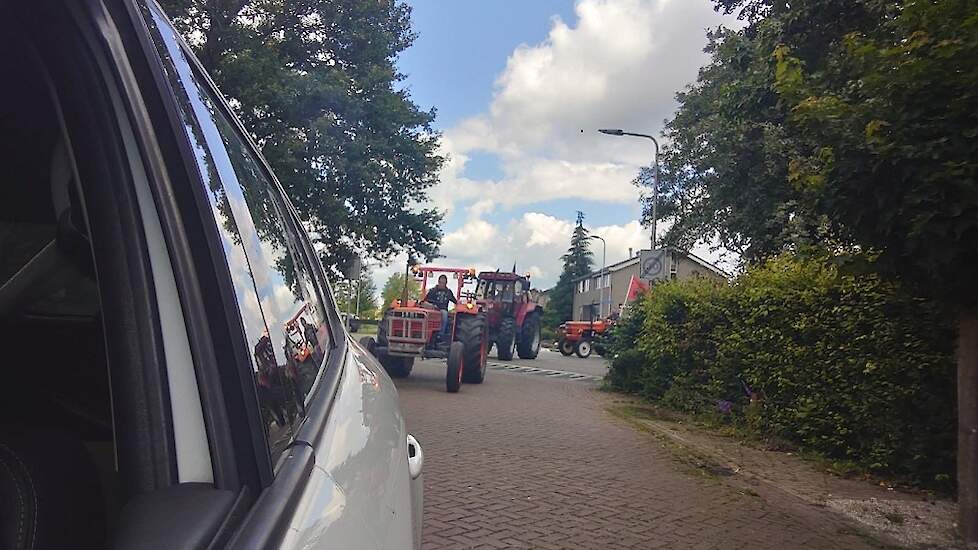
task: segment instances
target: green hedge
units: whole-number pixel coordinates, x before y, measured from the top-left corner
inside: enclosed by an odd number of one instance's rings
[[[715,415],[765,435],[785,439],[830,458],[850,462],[877,474],[895,476],[927,487],[953,488],[955,427],[953,340],[951,324],[932,303],[909,295],[894,284],[872,275],[844,275],[824,260],[784,256],[749,270],[732,283],[720,285],[704,280],[658,284],[616,329],[609,383],[614,386],[687,413]]]

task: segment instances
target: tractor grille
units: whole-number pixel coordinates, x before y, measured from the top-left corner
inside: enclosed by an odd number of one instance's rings
[[[388,339],[393,341],[408,342],[426,343],[426,337],[425,328],[426,316],[423,312],[405,311],[393,311],[389,320],[388,333]]]

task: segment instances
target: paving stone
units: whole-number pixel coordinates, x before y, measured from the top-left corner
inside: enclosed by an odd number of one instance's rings
[[[611,397],[595,389],[595,385],[562,377],[530,375],[503,368],[490,369],[483,385],[465,385],[458,394],[445,393],[444,362],[418,362],[409,378],[397,381],[408,430],[419,439],[425,454],[425,521],[422,546],[426,549],[475,548],[580,549],[721,548],[782,549],[873,548],[837,515],[813,506],[746,495],[725,482],[693,474],[659,442],[608,414]]]

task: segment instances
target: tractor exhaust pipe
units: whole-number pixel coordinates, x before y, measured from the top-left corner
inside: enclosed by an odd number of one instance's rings
[[[405,274],[402,289],[402,293],[401,304],[407,304],[408,288],[408,278],[410,274],[410,268],[413,262],[411,257],[409,256],[406,266]]]

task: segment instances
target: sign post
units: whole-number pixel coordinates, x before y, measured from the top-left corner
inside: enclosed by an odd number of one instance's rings
[[[664,248],[655,250],[642,250],[638,253],[640,258],[639,265],[639,278],[647,282],[666,279],[667,275],[666,263],[667,259]]]

